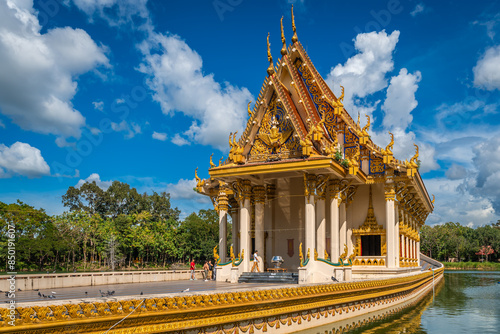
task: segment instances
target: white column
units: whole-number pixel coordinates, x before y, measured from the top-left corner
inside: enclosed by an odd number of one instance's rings
[[[416,245],[417,251],[417,265],[420,266],[420,241],[417,241]],[[420,236],[420,229],[421,228],[417,227],[418,236]]]
[[[404,235],[401,235],[400,238],[400,252],[401,252],[400,256],[400,260],[405,257],[405,239]]]
[[[331,252],[330,257],[333,263],[338,260],[340,254],[339,251],[339,204],[338,193],[339,189],[338,183],[332,182],[331,181],[329,195],[330,193],[330,248]]]
[[[226,262],[227,252],[227,210],[219,209],[219,255],[221,263]]]
[[[238,232],[239,234],[239,208],[237,203],[233,203],[232,207],[230,211],[232,222],[232,239],[233,251],[236,255],[240,252],[239,243]]]
[[[305,178],[305,216],[305,243],[304,256],[307,256],[307,253],[309,250],[311,258],[313,258],[315,247],[315,226],[316,222],[315,217],[315,197],[314,195],[316,183],[316,177],[313,175],[306,175]]]
[[[396,268],[395,259],[395,249],[394,245],[395,241],[394,235],[395,229],[395,212],[394,203],[395,195],[394,186],[391,184],[387,184],[385,188],[386,212],[386,236],[387,248],[387,268]]]
[[[346,210],[346,206],[344,202],[343,201],[340,205],[339,222],[339,256],[344,252],[344,245],[347,245],[347,229]]]
[[[266,245],[266,254],[264,254],[269,264],[270,259],[275,255],[274,244],[275,246],[275,239],[277,235],[274,230],[275,229],[274,216],[274,209],[276,186],[273,184],[267,184],[266,189],[267,201],[265,207],[264,220],[267,225],[268,230],[269,230],[268,234],[267,241],[265,241]]]
[[[353,212],[352,206],[346,204],[346,242],[348,249],[348,251],[347,256],[351,255],[354,251],[354,247],[352,237],[352,233],[353,223],[352,219],[353,215],[352,210]]]
[[[394,234],[394,253],[396,258],[395,261],[395,266],[399,268],[399,258],[400,260],[399,251],[399,225],[402,218],[402,215],[400,215],[399,205],[397,205],[396,210],[396,222]]]
[[[263,261],[265,261],[265,240],[264,217],[265,191],[264,186],[254,186],[253,190],[255,201],[255,250],[258,250],[259,255],[262,257]]]
[[[227,215],[229,207],[228,206],[228,200],[227,193],[225,188],[222,184],[219,190],[218,199],[219,221],[219,255],[221,263],[226,262],[227,252]]]
[[[252,255],[250,235],[250,227],[251,221],[250,210],[251,202],[250,204],[251,188],[250,181],[245,180],[242,182],[243,190],[242,197],[243,195],[242,203],[240,211],[240,244],[241,252],[244,253],[244,259],[241,265],[243,272],[250,272],[250,259]]]
[[[324,197],[318,199],[316,203],[316,228],[317,226],[316,235],[316,239],[317,251],[320,258],[324,258],[324,254],[326,249],[326,228],[325,205],[325,201]]]

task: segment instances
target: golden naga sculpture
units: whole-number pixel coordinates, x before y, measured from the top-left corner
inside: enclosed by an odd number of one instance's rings
[[[235,265],[235,257],[233,247],[231,244],[230,249],[230,257],[232,264],[233,268]]]
[[[217,166],[213,163],[212,156],[213,158],[213,152],[210,157],[210,168],[213,168]]]
[[[311,124],[311,129],[312,135],[311,139],[315,141],[320,142],[325,134],[322,126],[325,122],[325,120],[323,118],[316,126],[312,125]]]
[[[316,262],[318,258],[318,254],[316,249],[314,249],[314,259]]]
[[[343,260],[345,260],[347,258],[348,248],[346,244],[344,244],[344,251],[339,257],[339,262],[343,262]]]
[[[254,115],[253,114],[250,108],[250,106],[252,102],[253,101],[249,101],[247,107],[247,111],[250,118]]]
[[[433,198],[431,202],[434,206],[435,198],[434,193],[433,195],[432,193],[432,198]]]
[[[215,265],[218,265],[220,261],[219,254],[218,256],[217,249],[218,245],[216,245],[213,249],[213,256],[215,260]]]
[[[368,131],[370,127],[370,119],[369,115],[365,114],[365,115],[367,119],[367,123],[361,130],[361,134],[359,140],[359,141],[361,145],[365,145],[368,143],[369,137]]]
[[[296,43],[298,41],[298,37],[297,36],[295,23],[293,9],[293,5],[292,3],[291,9],[292,25],[293,35],[292,39],[292,43]]]
[[[219,161],[219,166],[221,166],[223,161],[224,157],[222,156]]]
[[[394,143],[394,136],[389,130],[388,134],[389,133],[391,137],[391,141],[390,142],[386,147],[386,148],[381,150],[381,152],[383,155],[383,162],[386,164],[388,164],[392,162],[393,160],[393,153],[392,151]]]
[[[407,169],[407,175],[411,177],[413,177],[415,174],[419,166],[418,167],[418,162],[419,150],[418,145],[414,144],[416,151],[415,155],[411,158],[409,162],[407,161],[405,161],[405,166]]]
[[[274,70],[273,61],[270,49],[270,44],[269,39],[270,33],[268,33],[267,40],[267,54],[268,60],[270,64],[267,70],[268,75],[271,76],[273,73],[274,75]]]
[[[329,255],[327,251],[325,249],[324,252],[324,258],[325,260],[329,258]]]
[[[291,129],[283,133],[281,133],[277,126],[280,123],[277,121],[275,116],[273,116],[271,122],[271,128],[269,134],[263,133],[259,134],[258,137],[260,139],[268,146],[275,149],[283,145],[288,139],[292,135],[293,130]]]
[[[338,99],[338,100],[342,106],[342,104],[344,99],[344,86],[340,85],[341,89],[341,95]]]
[[[197,191],[201,191],[201,189],[203,185],[203,180],[200,179],[197,173],[198,167],[195,170],[196,187]]]
[[[280,21],[281,27],[281,33],[282,47],[281,51],[280,51],[283,56],[287,54],[286,40],[285,40],[283,24],[283,15]]]
[[[300,263],[300,267],[303,267],[304,265],[304,258],[302,250],[302,243],[300,243],[299,248],[299,255]]]

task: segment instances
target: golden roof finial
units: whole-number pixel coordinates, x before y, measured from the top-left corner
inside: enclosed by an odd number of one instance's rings
[[[268,75],[271,76],[274,72],[273,60],[272,57],[270,49],[270,44],[269,39],[270,33],[268,33],[267,42],[267,48],[268,60],[270,63],[270,64],[267,70]]]
[[[281,27],[281,38],[283,46],[282,47],[281,51],[281,55],[284,55],[283,56],[287,54],[286,42],[284,34],[283,22],[283,15],[280,21]]]
[[[433,195],[432,193],[432,198],[433,198],[431,202],[434,206],[435,198],[434,193]]]
[[[248,103],[247,110],[249,117],[253,117],[251,116],[253,115],[251,110],[250,107],[252,101],[249,101]]]
[[[293,10],[293,5],[292,3],[291,12],[292,20],[292,24],[293,34],[294,32],[292,39],[292,43],[296,43],[298,40],[297,34],[296,33],[296,29],[294,17]]]
[[[217,166],[213,163],[212,156],[213,158],[213,152],[212,155],[210,157],[210,167],[212,168]]]

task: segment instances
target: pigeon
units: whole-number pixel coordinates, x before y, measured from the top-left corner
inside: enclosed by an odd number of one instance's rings
[[[140,295],[143,295],[143,292],[141,291]]]
[[[22,291],[19,287],[18,290],[20,293]]]
[[[337,282],[339,281],[333,276],[331,277],[332,281]]]
[[[53,291],[51,293],[55,295],[57,293]]]
[[[190,289],[188,287],[187,289],[180,291],[183,292],[189,292]]]
[[[39,291],[39,289],[32,289],[35,291]],[[1,289],[0,291],[1,293]]]
[[[85,291],[85,295],[88,295],[88,293],[89,292]]]
[[[39,291],[38,293],[38,296],[41,297],[42,297],[42,295]]]
[[[43,294],[42,293],[43,298],[47,298],[47,296]]]

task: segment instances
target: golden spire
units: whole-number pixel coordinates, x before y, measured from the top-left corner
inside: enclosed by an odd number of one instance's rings
[[[269,39],[270,33],[268,33],[267,42],[267,48],[268,60],[270,63],[270,64],[267,70],[268,75],[271,76],[274,72],[273,61],[270,49],[270,44]]]
[[[283,15],[280,21],[281,27],[281,38],[283,46],[282,47],[281,51],[281,55],[284,55],[283,56],[287,54],[286,42],[284,34],[283,22]]]
[[[295,23],[293,11],[293,5],[292,3],[291,12],[292,20],[292,24],[293,34],[294,32],[292,39],[292,43],[296,43],[298,40],[298,36],[297,38]]]

